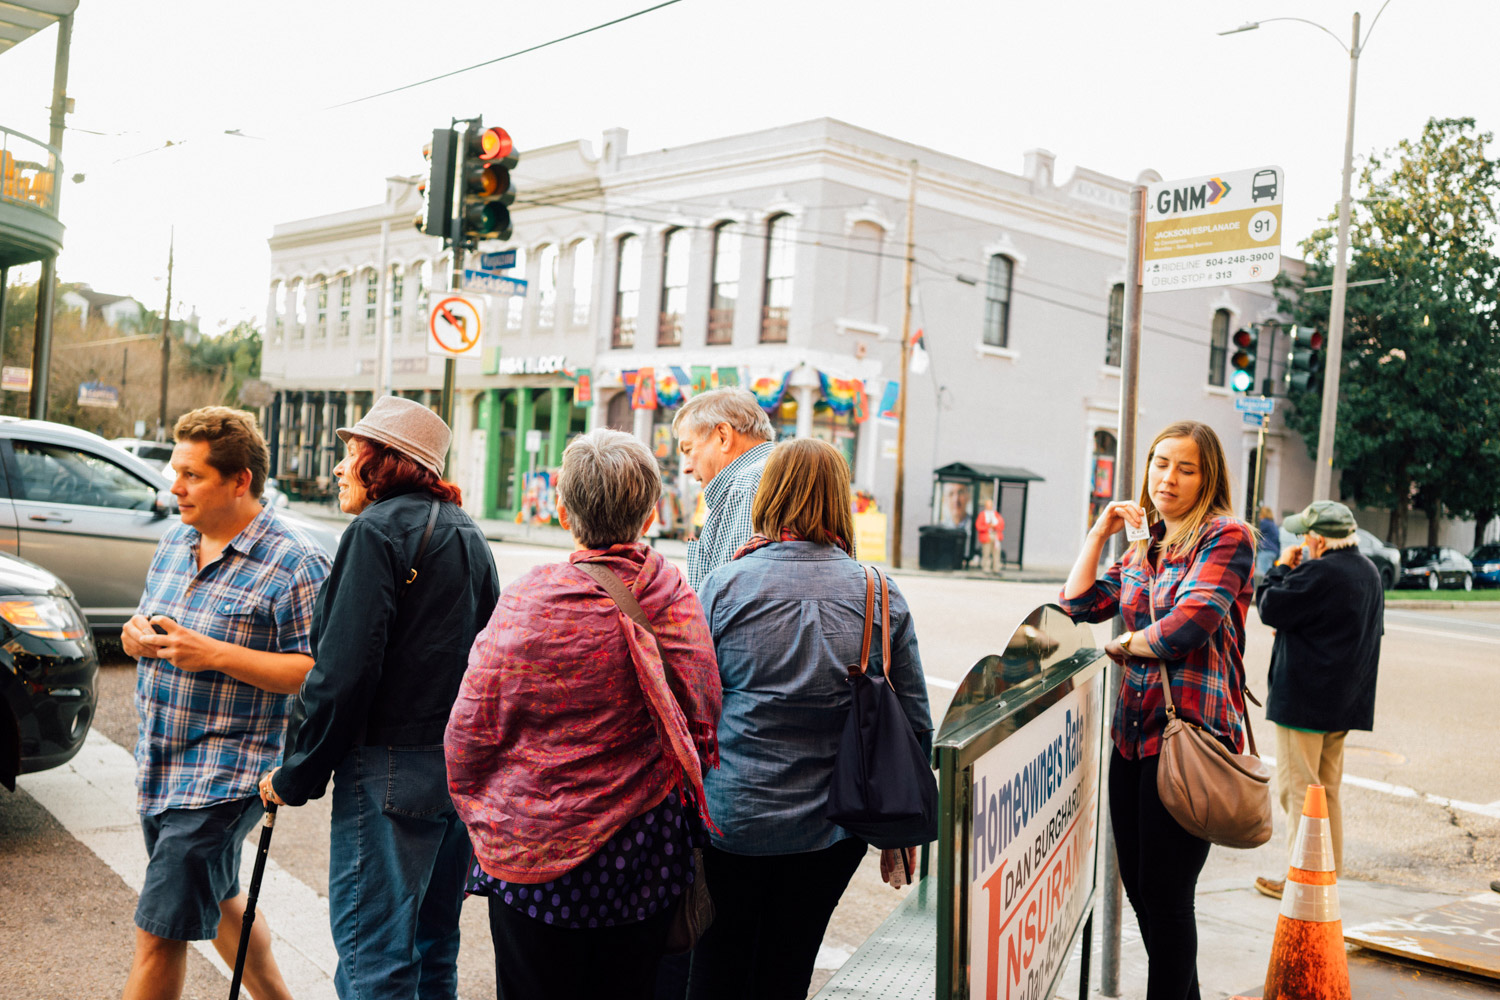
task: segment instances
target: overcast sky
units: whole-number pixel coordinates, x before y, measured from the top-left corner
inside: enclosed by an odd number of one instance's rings
[[[68,91],[77,103],[64,144],[65,171],[86,179],[63,185],[61,208],[67,230],[59,277],[162,305],[169,227],[176,225],[175,310],[197,308],[209,333],[244,318],[262,322],[269,276],[267,237],[278,222],[377,203],[387,175],[422,171],[421,147],[433,127],[476,113],[510,130],[522,150],[598,135],[614,125],[630,129],[630,150],[641,151],[827,116],[1017,173],[1025,150],[1040,146],[1057,153],[1059,182],[1080,165],[1128,179],[1151,167],[1169,179],[1275,164],[1285,167],[1285,251],[1332,209],[1339,192],[1349,61],[1332,37],[1304,23],[1280,22],[1224,38],[1216,33],[1251,20],[1294,15],[1320,22],[1347,45],[1352,12],[1360,8],[1367,26],[1380,4],[1322,0],[1210,0],[895,3],[888,0],[685,0],[578,39],[429,85],[338,109],[330,106],[505,54],[649,7],[652,0],[425,0],[264,0],[243,5],[180,0],[82,0],[76,13]],[[1359,156],[1417,135],[1427,117],[1475,117],[1482,128],[1500,128],[1500,92],[1493,71],[1500,7],[1494,0],[1391,0],[1362,57],[1355,148]],[[55,41],[51,28],[0,57],[0,124],[45,140]],[[12,278],[35,280],[32,266]]]

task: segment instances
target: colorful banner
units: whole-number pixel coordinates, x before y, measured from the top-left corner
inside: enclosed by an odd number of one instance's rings
[[[830,378],[826,373],[819,371],[818,375],[822,396],[832,411],[837,414],[846,414],[856,408],[857,400],[863,396],[864,388],[862,380]]]
[[[675,408],[684,402],[685,396],[683,391],[682,384],[674,373],[681,369],[671,369],[663,372],[657,380],[656,395],[657,402],[661,408]]]
[[[897,406],[899,401],[899,385],[896,381],[888,380],[882,394],[877,417],[882,420],[893,421],[898,420]]]
[[[713,368],[706,366],[693,366],[691,370],[691,393],[695,395],[719,387],[719,379]]]
[[[755,396],[760,406],[769,412],[773,410],[781,403],[787,388],[791,374],[790,369],[778,379],[773,376],[755,378],[749,388]]]
[[[576,380],[573,397],[573,405],[582,408],[587,408],[593,406],[592,393],[592,378],[590,369],[584,368],[576,371],[574,375]]]
[[[639,409],[653,410],[657,408],[657,394],[653,367],[642,367],[638,372],[635,380],[632,398],[632,409]]]
[[[717,375],[718,387],[731,386],[736,386],[741,384],[738,369],[733,367],[720,367],[717,371]]]

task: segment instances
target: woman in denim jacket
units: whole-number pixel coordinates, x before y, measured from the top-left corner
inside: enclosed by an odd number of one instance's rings
[[[706,876],[718,914],[694,952],[688,994],[694,1000],[805,998],[822,937],[835,906],[867,850],[867,844],[827,820],[824,815],[836,749],[852,702],[847,670],[859,657],[865,610],[866,576],[849,552],[853,529],[849,472],[843,454],[826,442],[799,438],[777,446],[768,459],[751,514],[756,535],[731,561],[707,576],[700,595],[717,650],[724,702],[718,730],[721,768],[704,776],[708,805],[718,829],[705,852]],[[891,664],[877,663],[879,642],[872,643],[870,671],[888,674],[917,738],[930,750],[932,724],[913,623],[906,603],[893,582],[890,588]]]

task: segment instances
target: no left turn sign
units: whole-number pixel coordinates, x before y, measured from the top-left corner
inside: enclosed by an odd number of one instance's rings
[[[433,305],[429,319],[428,353],[448,357],[471,357],[480,355],[483,309],[481,303],[473,297],[458,295],[446,295]]]

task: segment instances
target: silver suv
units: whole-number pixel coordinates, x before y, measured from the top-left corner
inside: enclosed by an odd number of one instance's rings
[[[0,551],[31,560],[58,575],[72,590],[94,630],[117,630],[134,612],[143,592],[146,573],[160,536],[177,520],[177,501],[165,488],[162,473],[140,458],[87,431],[51,422],[0,416]],[[338,532],[323,524],[282,508],[276,515],[306,533],[332,554],[337,548]]]

